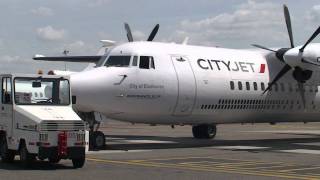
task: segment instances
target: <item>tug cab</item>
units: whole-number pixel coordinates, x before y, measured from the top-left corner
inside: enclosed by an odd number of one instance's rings
[[[85,162],[85,148],[86,144],[85,131],[86,128],[84,123],[78,115],[72,110],[72,102],[77,101],[71,94],[69,78],[64,76],[56,76],[11,74],[0,75],[1,85],[0,120],[0,154],[2,162],[12,162],[17,154],[20,158],[21,162],[26,165],[37,158],[41,160],[47,159],[52,163],[57,163],[62,159],[71,159],[74,167],[79,168],[83,166]]]

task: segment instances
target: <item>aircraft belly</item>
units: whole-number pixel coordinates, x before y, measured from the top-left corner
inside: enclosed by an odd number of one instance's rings
[[[244,112],[226,112],[224,113],[217,113],[209,115],[193,115],[188,117],[164,115],[163,114],[155,115],[138,114],[124,113],[120,114],[106,115],[110,118],[122,121],[137,123],[154,124],[168,124],[166,125],[176,124],[180,125],[187,124],[185,125],[192,124],[201,124],[205,123],[214,124],[219,124],[242,123],[258,123],[281,122],[320,122],[320,113],[295,113],[297,112],[289,113],[282,113],[250,112],[252,113]]]

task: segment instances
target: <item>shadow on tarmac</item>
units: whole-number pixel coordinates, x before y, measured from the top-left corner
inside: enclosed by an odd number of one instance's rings
[[[243,140],[215,140],[217,139],[208,140],[189,138],[162,137],[156,136],[141,136],[119,135],[108,135],[106,138],[106,146],[105,150],[137,150],[160,149],[165,149],[188,148],[195,148],[199,147],[206,148],[204,147],[213,148],[219,146],[247,146],[264,147],[268,147],[267,149],[243,150],[236,150],[239,151],[251,151],[255,152],[264,151],[282,150],[291,149],[305,149],[320,150],[320,146],[309,144],[312,143],[320,143],[320,135],[309,135],[309,137],[289,138],[274,139],[263,138],[265,139]]]
[[[62,170],[74,169],[72,165],[68,166],[62,164],[56,163],[58,164],[49,163],[48,161],[44,161],[36,160],[32,162],[26,167],[23,166],[19,161],[20,160],[15,160],[14,162],[10,163],[6,163],[0,162],[0,170],[24,170],[22,171],[29,170],[59,170],[64,169]]]

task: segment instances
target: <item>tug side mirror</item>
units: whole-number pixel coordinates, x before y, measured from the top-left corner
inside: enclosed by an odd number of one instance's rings
[[[76,104],[76,96],[72,96],[72,104]]]

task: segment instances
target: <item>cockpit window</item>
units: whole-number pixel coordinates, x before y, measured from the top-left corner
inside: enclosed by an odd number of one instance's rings
[[[152,56],[140,56],[140,59],[139,68],[144,69],[155,69],[154,60]]]
[[[131,64],[130,63],[131,56],[110,56],[105,64],[106,67],[127,67]]]

